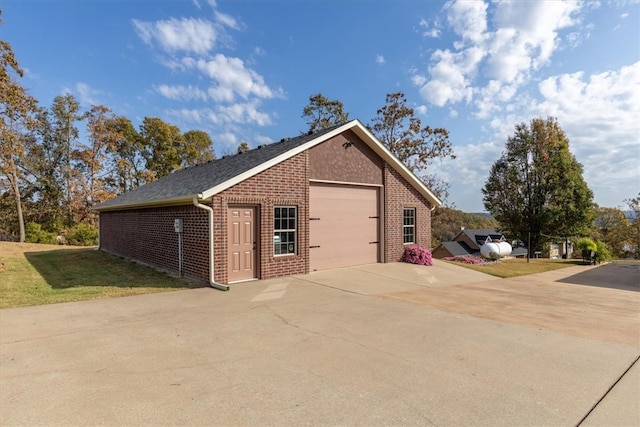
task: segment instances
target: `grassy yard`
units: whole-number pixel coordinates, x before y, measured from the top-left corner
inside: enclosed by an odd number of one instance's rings
[[[189,288],[190,284],[151,268],[122,259],[91,248],[0,242],[0,308],[5,308],[125,296]]]
[[[457,265],[488,274],[503,278],[520,276],[544,272],[583,264],[582,259],[557,260],[541,258],[534,259],[530,259],[528,263],[526,259],[519,258],[503,259],[496,263],[492,263],[484,265],[474,265],[452,262],[451,263]]]

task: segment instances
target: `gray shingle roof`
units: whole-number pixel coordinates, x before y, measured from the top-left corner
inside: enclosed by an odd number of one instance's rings
[[[468,245],[463,242],[452,241],[440,242],[440,245],[444,248],[453,256],[477,255],[481,255],[479,251],[471,249]]]
[[[476,243],[479,247],[486,242],[487,237],[491,237],[492,240],[496,240],[502,238],[503,234],[494,229],[466,229],[461,231],[461,233],[465,234],[470,240]]]
[[[142,206],[153,202],[166,201],[186,200],[194,195],[202,193],[287,152],[327,133],[341,126],[337,125],[311,134],[305,134],[292,138],[285,138],[278,142],[261,146],[246,152],[213,160],[207,163],[180,170],[102,203],[93,208],[99,211],[138,205]]]

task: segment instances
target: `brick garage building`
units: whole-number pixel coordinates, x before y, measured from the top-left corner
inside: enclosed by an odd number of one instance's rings
[[[100,249],[225,289],[228,283],[307,273],[319,270],[371,263],[399,261],[406,245],[414,244],[429,247],[431,239],[431,211],[442,203],[358,121],[354,120],[345,124],[259,147],[244,153],[226,157],[176,172],[98,205],[96,209],[100,216]]]

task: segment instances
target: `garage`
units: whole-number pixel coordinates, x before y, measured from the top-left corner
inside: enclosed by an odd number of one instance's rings
[[[310,255],[310,271],[316,271],[356,265],[375,263],[379,261],[380,232],[379,227],[379,200],[380,186],[365,186],[311,183],[309,188],[310,194],[310,219],[309,223]]]

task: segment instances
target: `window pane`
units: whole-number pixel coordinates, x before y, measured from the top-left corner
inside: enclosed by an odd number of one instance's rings
[[[274,255],[279,255],[296,254],[296,241],[297,209],[296,207],[284,207],[274,207]]]
[[[403,241],[405,244],[410,243],[415,243],[415,232],[416,216],[416,212],[415,208],[404,208],[403,213]]]

